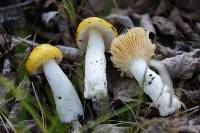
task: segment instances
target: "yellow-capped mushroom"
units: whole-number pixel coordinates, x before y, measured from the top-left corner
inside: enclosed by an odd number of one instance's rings
[[[108,22],[100,18],[96,17],[90,17],[85,19],[79,24],[79,25],[77,29],[76,40],[78,46],[82,52],[83,54],[86,50],[85,65],[85,76],[84,83],[85,87],[84,92],[84,97],[88,99],[96,100],[107,96],[107,89],[106,68],[106,61],[105,56],[104,54],[106,50],[109,50],[112,39],[117,36],[117,32],[115,28]]]
[[[27,71],[31,74],[36,74],[42,72],[42,70],[44,71],[45,75],[50,86],[52,90],[56,106],[56,107],[60,120],[67,123],[75,121],[79,118],[77,117],[83,115],[83,107],[74,87],[70,81],[61,69],[57,63],[59,63],[62,59],[62,55],[61,51],[57,48],[51,45],[47,44],[41,44],[33,49],[27,60],[26,65]]]
[[[154,54],[155,49],[155,45],[151,43],[151,41],[149,38],[148,32],[146,32],[143,28],[139,27],[131,28],[128,32],[123,35],[121,35],[113,40],[111,46],[110,51],[112,55],[111,59],[114,64],[117,68],[121,69],[121,71],[126,73],[129,75],[134,77],[142,88],[144,89],[144,92],[150,96],[154,104],[158,109],[161,116],[166,116],[174,112],[181,107],[181,103],[177,97],[169,87],[165,84],[163,82],[160,76],[153,71],[149,68],[147,63],[151,58]]]
[[[44,44],[40,45],[34,48],[33,50],[29,56],[27,60],[26,65],[27,70],[29,73],[30,74],[37,74],[42,72],[42,67],[41,67],[46,61],[50,60],[54,60],[58,63],[60,63],[60,60],[61,62],[63,56],[61,51],[57,48],[51,45],[47,44]]]

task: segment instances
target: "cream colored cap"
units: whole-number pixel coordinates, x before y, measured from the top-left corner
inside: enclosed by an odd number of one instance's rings
[[[124,34],[119,36],[112,41],[111,45],[110,52],[112,55],[111,59],[113,63],[116,67],[121,69],[122,72],[126,72],[129,75],[131,75],[129,71],[129,65],[134,58],[142,58],[146,60],[148,60],[156,53],[154,53],[156,46],[155,48],[155,44],[152,44],[151,40],[149,38],[149,32],[145,32],[145,31],[143,28],[139,27],[135,27],[128,30],[128,32]]]

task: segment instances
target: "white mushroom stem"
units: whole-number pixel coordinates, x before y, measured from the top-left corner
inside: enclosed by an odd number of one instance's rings
[[[52,90],[56,106],[57,111],[61,121],[67,123],[69,123],[73,121],[78,119],[78,116],[82,116],[83,114],[83,108],[80,100],[74,87],[68,78],[61,69],[58,65],[54,60],[50,60],[43,64],[43,67],[45,75]]]
[[[165,116],[169,115],[174,112],[181,107],[181,103],[177,97],[174,93],[172,89],[171,89],[165,84],[163,82],[160,76],[158,75],[148,67],[148,65],[146,61],[142,59],[134,59],[130,65],[130,70],[135,78],[138,82],[140,86],[141,87],[143,88],[145,93],[148,95],[149,95],[152,100],[155,107],[157,107],[161,116]]]
[[[85,84],[84,97],[88,99],[96,100],[107,96],[107,89],[106,70],[106,61],[104,53],[105,51],[104,41],[102,36],[100,32],[99,32],[94,28],[89,31],[89,39],[86,53],[85,62],[85,78],[84,80]]]

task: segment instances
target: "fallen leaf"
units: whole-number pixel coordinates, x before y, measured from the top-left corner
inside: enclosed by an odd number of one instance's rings
[[[166,57],[173,57],[177,55],[179,55],[183,53],[183,51],[176,50],[169,48],[171,47],[166,47],[157,42],[156,45],[157,49],[160,53]]]
[[[187,52],[190,52],[194,50],[194,47],[193,49],[192,45],[187,42],[183,41],[178,41],[174,42],[175,46],[175,50]]]
[[[126,102],[129,102],[134,100],[134,97],[138,96],[140,91],[141,91],[141,87],[140,89],[139,85],[136,80],[132,79],[128,79],[124,78],[119,82],[117,83],[115,87],[115,91],[113,91],[115,101],[116,100],[117,100],[121,99]]]
[[[175,4],[180,8],[185,10],[189,12],[191,12],[199,9],[200,3],[200,1],[192,0],[175,0]]]
[[[200,90],[188,90],[182,89],[184,93],[187,98],[187,100],[188,100],[193,103],[196,104],[200,104]]]
[[[123,100],[125,102],[135,101],[134,98],[134,97],[138,96],[141,90],[141,87],[140,89],[139,85],[135,79],[127,77],[121,77],[120,75],[120,71],[117,71],[117,69],[113,67],[113,66],[110,61],[107,61],[108,65],[107,70],[107,75],[108,87],[108,91],[114,96],[113,100],[115,101],[119,100]]]
[[[170,35],[175,36],[176,32],[176,25],[171,21],[164,17],[160,16],[154,16],[152,19],[154,25],[159,32],[160,33],[164,35]]]
[[[194,57],[199,51],[200,53],[200,50],[195,50],[192,52],[188,53],[184,52],[183,54],[175,56],[176,57],[167,58],[161,61],[165,65],[169,72],[173,80],[174,79],[190,79],[192,76],[194,71],[200,63],[200,58],[196,58]]]
[[[155,42],[156,36],[156,31],[153,25],[152,19],[151,19],[149,14],[143,14],[145,15],[141,15],[141,18],[139,22],[139,26],[143,27],[143,28],[149,32],[149,38],[154,42]]]
[[[122,14],[118,14],[112,13],[114,14],[110,14],[110,15],[105,17],[106,19],[110,21],[110,22],[116,24],[114,23],[122,25],[124,28],[130,28],[134,27],[134,23],[133,22],[129,16],[121,15]]]
[[[198,34],[195,32],[194,31],[190,25],[185,21],[184,20],[180,15],[180,11],[176,8],[174,8],[171,13],[169,19],[170,17],[170,21],[171,19],[182,32],[185,36],[186,36],[192,41],[196,42],[200,42],[200,39],[199,34]]]
[[[48,11],[50,12],[46,12],[42,14],[42,18],[41,18],[43,22],[45,25],[46,26],[49,28],[53,27],[60,17],[58,11]]]
[[[199,114],[197,114],[194,116],[190,115],[192,114],[187,114],[178,117],[160,118],[156,118],[149,120],[145,119],[141,127],[142,127],[142,133],[147,133],[151,132],[158,133],[162,132],[166,133],[171,132],[186,132],[199,133],[200,129],[200,127],[199,123],[200,119]],[[199,110],[199,108],[195,110],[194,111],[194,112]]]
[[[101,124],[103,125],[99,125],[95,128],[94,129],[92,133],[127,133],[128,132],[130,128],[128,127],[120,127],[116,126],[113,124]]]

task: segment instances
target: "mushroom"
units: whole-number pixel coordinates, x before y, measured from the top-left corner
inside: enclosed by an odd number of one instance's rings
[[[107,89],[106,68],[106,59],[104,53],[107,50],[109,50],[112,39],[117,36],[117,32],[115,28],[108,22],[100,18],[94,17],[91,17],[84,19],[79,25],[77,29],[77,36],[76,41],[78,46],[83,54],[86,49],[85,66],[85,73],[84,86],[85,84],[84,97],[87,99],[91,99],[94,101],[103,98],[107,96]]]
[[[61,69],[57,63],[61,61],[63,56],[60,50],[57,48],[51,45],[47,44],[41,44],[33,49],[33,50],[29,56],[26,63],[26,67],[29,74],[38,74],[42,72],[43,71],[52,90],[56,106],[57,111],[61,122],[68,123],[72,122],[78,119],[78,116],[82,116],[83,114],[83,109],[82,104],[76,92],[74,87],[68,78]]]
[[[140,27],[136,27],[131,29],[125,34],[121,35],[113,40],[111,46],[110,51],[112,55],[111,59],[113,63],[116,67],[121,69],[122,72],[124,72],[130,76],[134,76],[141,88],[143,88],[145,93],[150,96],[153,102],[153,105],[158,109],[161,116],[166,116],[173,113],[174,112],[181,107],[181,103],[182,104],[174,93],[172,89],[162,81],[161,77],[149,68],[147,63],[151,58],[154,54],[155,48],[156,48],[154,43],[153,45],[151,41],[149,38],[149,32],[144,32],[146,31],[142,28]]]

